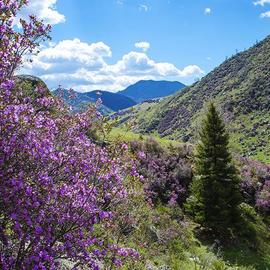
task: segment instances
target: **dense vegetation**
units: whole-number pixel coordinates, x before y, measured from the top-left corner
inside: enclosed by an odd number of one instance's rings
[[[66,258],[75,269],[82,265],[99,270],[101,261],[105,265],[120,266],[126,257],[138,258],[138,253],[133,249],[122,246],[116,238],[103,234],[109,230],[117,230],[122,216],[118,217],[115,223],[116,211],[133,193],[126,191],[126,178],[137,178],[136,169],[126,150],[128,146],[120,143],[114,147],[106,148],[96,145],[88,136],[89,130],[98,122],[99,116],[91,106],[85,113],[72,115],[67,112],[60,101],[52,97],[43,84],[37,82],[34,89],[14,77],[14,72],[21,62],[24,53],[31,53],[38,45],[38,41],[48,37],[49,27],[45,26],[31,15],[29,22],[21,20],[22,31],[16,33],[13,27],[13,21],[18,11],[27,1],[0,1],[1,23],[0,54],[0,83],[1,87],[0,96],[0,158],[0,269],[58,269]]]
[[[255,269],[264,270],[270,268],[270,219],[270,167],[260,162],[234,155],[235,165],[232,164],[225,128],[215,109],[209,112],[208,119],[202,126],[201,139],[203,143],[194,154],[193,145],[173,143],[142,136],[132,139],[132,133],[128,133],[129,139],[114,130],[112,121],[103,117],[97,110],[100,103],[89,106],[83,113],[70,113],[62,100],[53,96],[41,79],[25,76],[14,76],[25,54],[32,54],[42,40],[49,38],[50,28],[31,15],[28,22],[21,20],[21,28],[17,32],[12,26],[18,10],[26,4],[27,0],[0,0],[0,227],[0,269],[6,270],[103,269],[142,269],[224,270],[248,270]],[[222,204],[215,200],[215,205],[228,216],[224,223],[213,226],[213,220],[221,220],[217,212],[211,208],[211,213],[198,220],[190,214],[187,198],[195,197],[200,200],[207,193],[211,196],[216,189]],[[197,177],[202,175],[209,187],[202,194],[196,186]],[[235,225],[230,217],[236,210],[240,225],[237,230],[227,230]],[[228,206],[230,195],[241,193],[241,198]],[[198,206],[209,207],[204,197]],[[211,167],[214,159],[219,159],[219,166]],[[214,148],[219,150],[214,153],[208,150]],[[230,184],[224,184],[228,179]],[[220,139],[219,143],[212,142]]]
[[[195,84],[183,90],[153,106],[147,108],[136,113],[132,112],[131,115],[138,125],[137,130],[145,133],[157,131],[161,136],[184,141],[194,142],[202,115],[204,115],[204,106],[209,100],[213,100],[220,110],[229,129],[232,134],[231,139],[232,146],[246,156],[250,156],[260,160],[269,162],[270,152],[269,130],[270,120],[270,103],[269,101],[270,89],[269,71],[270,61],[269,53],[270,49],[270,37],[269,37],[245,51],[237,54],[227,60]]]
[[[193,169],[194,159],[193,146],[184,144],[171,146],[167,141],[163,143],[147,137],[138,138],[134,134],[135,141],[131,141],[131,133],[126,137],[125,133],[118,132],[114,140],[130,140],[132,150],[139,158],[139,171],[144,177],[144,190],[147,201],[153,205],[150,209],[143,204],[139,205],[145,209],[141,211],[150,214],[150,219],[146,219],[140,222],[139,230],[144,233],[140,235],[148,248],[140,247],[140,251],[143,255],[144,261],[148,261],[149,269],[185,269],[265,269],[269,266],[269,193],[265,192],[268,185],[270,174],[270,167],[262,163],[238,156],[234,157],[236,166],[239,171],[239,185],[242,201],[237,210],[240,216],[235,225],[235,229],[225,233],[220,226],[219,231],[214,233],[207,224],[195,223],[193,218],[183,205],[191,195],[189,188],[193,180],[195,171]],[[222,219],[222,215],[217,216],[226,223],[226,219]],[[215,193],[210,199],[218,198]],[[143,264],[137,269],[145,269]],[[263,195],[264,204],[260,202]],[[229,228],[233,228],[232,222]],[[135,239],[139,239],[136,233]],[[250,268],[243,267],[248,265]]]

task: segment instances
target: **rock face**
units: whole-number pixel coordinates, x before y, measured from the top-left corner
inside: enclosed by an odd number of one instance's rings
[[[260,158],[262,155],[266,156],[270,156],[270,143],[269,139],[270,135],[269,125],[270,121],[270,36],[264,40],[245,51],[235,55],[226,61],[203,78],[200,81],[153,106],[144,116],[138,119],[138,130],[142,132],[152,132],[157,131],[161,136],[165,136],[192,141],[199,126],[200,120],[204,115],[205,105],[212,100],[219,108],[232,134],[232,144],[241,150],[243,154]],[[153,117],[146,117],[150,115]]]

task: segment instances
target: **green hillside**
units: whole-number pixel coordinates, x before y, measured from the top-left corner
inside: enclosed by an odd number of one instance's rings
[[[251,156],[259,160],[270,161],[270,65],[270,36],[266,39],[247,50],[233,56],[196,83],[163,100],[157,104],[152,104],[140,110],[133,112],[133,117],[136,118],[136,127],[137,131],[145,133],[157,132],[163,137],[185,141],[193,141],[201,118],[204,114],[204,108],[206,103],[212,101],[217,105],[221,112],[232,136],[231,145],[245,156]],[[126,120],[131,118],[126,116]]]

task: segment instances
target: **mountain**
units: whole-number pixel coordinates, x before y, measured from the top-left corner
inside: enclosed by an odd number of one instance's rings
[[[258,159],[270,162],[270,55],[270,36],[249,49],[235,55],[223,63],[199,81],[179,92],[157,103],[142,109],[125,119],[135,118],[138,125],[138,131],[146,133],[157,132],[164,137],[178,139],[185,141],[194,141],[194,137],[199,127],[199,123],[204,115],[205,105],[212,100],[218,107],[227,124],[228,129],[231,133],[231,143],[232,147],[238,150],[244,155],[254,157]]]
[[[73,111],[81,111],[87,104],[96,102],[99,97],[102,101],[102,105],[100,109],[102,113],[107,114],[112,112],[116,112],[133,106],[140,102],[170,95],[171,94],[186,86],[183,84],[178,82],[160,81],[156,81],[150,80],[148,81],[140,81],[126,88],[125,90],[114,93],[106,91],[99,91],[99,90],[88,92],[83,93],[75,92],[75,96],[71,99],[69,98],[70,94],[68,90],[62,90],[57,89],[53,91],[54,95],[58,96],[63,98],[67,104],[73,107]]]
[[[174,82],[168,81],[161,81],[145,80],[141,80],[134,84],[119,92],[118,93],[129,97],[139,103],[140,102],[151,99],[168,96],[185,87],[185,85],[179,82],[175,81]]]
[[[93,91],[85,93],[86,96],[95,99],[93,100],[97,100],[99,97],[102,101],[103,105],[114,111],[116,111],[128,108],[133,106],[137,104],[134,100],[129,97],[126,96],[119,93],[114,93],[106,91]]]
[[[107,114],[116,111],[124,109],[136,105],[136,102],[130,98],[123,95],[117,93],[113,93],[105,91],[94,91],[82,93],[74,92],[73,98],[70,98],[70,94],[69,90],[58,89],[52,92],[55,94],[53,95],[63,98],[65,102],[69,105],[73,107],[73,111],[77,112],[83,110],[85,106],[91,103],[95,103],[99,98],[103,101],[100,110],[103,114]]]

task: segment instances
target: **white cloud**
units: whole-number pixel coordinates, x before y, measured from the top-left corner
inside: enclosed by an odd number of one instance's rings
[[[50,72],[50,73],[61,72],[63,69],[69,72],[73,72],[82,66],[90,70],[94,70],[101,69],[106,64],[103,58],[107,57],[111,57],[112,53],[110,49],[107,45],[102,42],[95,43],[89,44],[82,42],[78,39],[71,40],[65,40],[61,41],[57,44],[51,43],[48,48],[43,48],[36,58],[34,56],[34,61],[32,65],[38,72],[42,74]]]
[[[270,4],[270,0],[259,0],[254,2],[253,1],[254,5],[258,5],[263,6],[266,4]],[[260,16],[262,18],[270,17],[270,11],[268,11],[261,13]]]
[[[145,4],[140,4],[139,6],[139,10],[142,11],[146,12],[149,11],[149,6]]]
[[[262,18],[270,17],[270,11],[268,11],[263,13],[259,16]]]
[[[116,0],[116,3],[119,5],[123,5],[124,4],[124,0]]]
[[[193,75],[197,74],[198,76],[195,77],[197,77],[200,75],[204,74],[204,72],[199,66],[195,65],[190,65],[186,67],[181,71],[180,70],[179,76],[184,77],[192,76]]]
[[[254,5],[259,5],[264,6],[266,4],[270,4],[270,0],[259,0],[257,1],[256,2],[255,0]]]
[[[140,80],[153,79],[172,79],[181,80],[190,78],[190,80],[204,73],[202,69],[196,65],[190,65],[180,69],[171,63],[163,62],[157,62],[152,59],[144,52],[138,52],[132,51],[122,56],[122,58],[112,65],[105,61],[112,56],[111,48],[102,42],[88,44],[77,39],[72,40],[64,40],[56,44],[52,43],[46,47],[41,49],[40,54],[34,57],[32,63],[27,62],[21,72],[22,73],[30,74],[40,76],[47,83],[50,88],[55,88],[60,84],[67,88],[72,87],[79,91],[102,90],[115,91],[124,89],[127,86]]]
[[[44,20],[45,23],[52,24],[52,25],[60,23],[65,21],[65,15],[61,14],[56,10],[56,6],[57,0],[29,0],[29,4],[20,12],[19,17],[26,18],[29,14],[33,14],[37,16],[40,19]]]
[[[135,47],[141,49],[142,49],[142,51],[146,52],[150,47],[150,43],[145,41],[141,41],[143,42],[139,42],[135,43]]]
[[[204,12],[206,16],[207,15],[211,14],[212,11],[211,8],[207,7],[209,8],[205,8]]]

